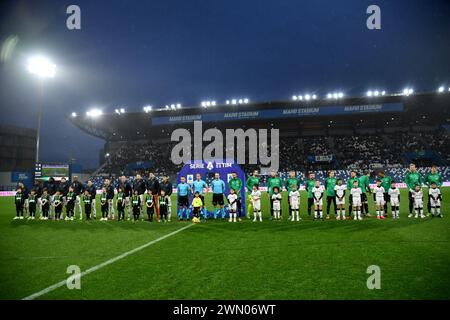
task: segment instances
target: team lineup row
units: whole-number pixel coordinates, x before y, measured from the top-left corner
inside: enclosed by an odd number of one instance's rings
[[[367,194],[373,193],[377,219],[384,219],[388,212],[388,204],[390,204],[393,218],[399,218],[400,192],[394,181],[380,170],[375,186],[371,188],[369,183],[370,171],[359,177],[355,171],[351,172],[351,177],[344,186],[342,179],[336,178],[333,170],[322,185],[311,172],[304,186],[308,194],[307,201],[308,217],[314,209],[314,219],[323,219],[323,203],[326,198],[326,218],[330,219],[330,210],[333,205],[336,219],[348,219],[353,215],[354,220],[361,220],[363,215],[370,217]],[[165,175],[160,183],[152,172],[146,182],[138,174],[132,186],[123,175],[116,191],[107,178],[100,194],[101,220],[115,219],[115,211],[117,210],[118,220],[125,220],[125,211],[129,220],[137,221],[147,215],[149,221],[153,221],[154,214],[157,221],[170,221],[172,211],[171,196],[173,186]],[[16,214],[15,219],[23,219],[26,212],[29,219],[35,219],[37,208],[40,213],[40,219],[45,220],[51,218],[58,220],[63,218],[63,211],[65,207],[65,220],[74,220],[78,208],[79,218],[83,219],[82,203],[84,207],[85,219],[97,218],[96,205],[97,190],[89,180],[85,186],[75,177],[70,185],[63,179],[57,188],[41,188],[35,185],[30,192],[22,185],[18,188],[15,196]],[[177,213],[178,220],[188,220],[193,217],[194,222],[211,218],[229,218],[229,222],[240,220],[243,216],[241,191],[243,187],[242,180],[234,173],[228,182],[229,194],[225,195],[226,185],[217,172],[209,187],[198,173],[194,181],[187,183],[185,177],[181,177],[176,187],[178,208]],[[442,184],[442,178],[434,166],[424,181],[413,163],[404,181],[409,190],[409,217],[425,217],[423,209],[423,183],[429,188],[427,206],[432,216],[442,217],[441,210],[442,196],[439,189]],[[270,202],[271,219],[280,220],[282,215],[282,189],[286,190],[288,194],[289,220],[300,221],[300,182],[292,170],[284,185],[276,172],[272,172],[268,182],[268,190],[267,195]],[[262,221],[261,206],[261,192],[259,186],[258,170],[246,179],[246,188],[248,196],[248,218],[253,212],[253,221]],[[211,188],[213,212],[206,210],[205,197]],[[348,193],[348,213],[345,208]]]

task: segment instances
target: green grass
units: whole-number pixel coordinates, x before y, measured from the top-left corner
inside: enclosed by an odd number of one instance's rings
[[[268,202],[265,196],[263,204],[265,222],[254,224],[246,219],[242,224],[214,221],[196,225],[90,274],[81,279],[81,290],[70,290],[64,286],[40,297],[40,299],[450,299],[450,207],[449,203],[450,189],[443,189],[444,202],[442,211],[446,216],[442,219],[407,219],[407,194],[402,194],[401,220],[386,219],[381,221],[371,218],[360,221],[312,221],[306,217],[306,194],[302,193],[302,222],[269,222]],[[12,198],[0,198],[0,299],[20,299],[67,278],[66,270],[69,265],[78,265],[82,271],[183,227],[186,223],[173,222],[165,224],[135,223],[126,222],[74,221],[68,222],[12,220],[15,213]],[[371,264],[381,267],[381,290],[369,290],[366,285],[367,269]],[[283,204],[286,219],[287,203]]]

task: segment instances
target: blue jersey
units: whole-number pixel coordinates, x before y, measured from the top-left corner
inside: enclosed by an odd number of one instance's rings
[[[190,187],[189,184],[185,183],[179,183],[177,187],[178,196],[185,196],[189,195],[190,191]]]
[[[201,180],[200,181],[196,180],[193,183],[193,189],[194,193],[198,192],[201,196],[204,192],[203,191],[203,189],[207,187],[207,185],[205,181]]]
[[[211,183],[212,188],[212,192],[215,194],[223,194],[225,191],[225,185],[224,181],[220,179],[218,180],[214,179]]]

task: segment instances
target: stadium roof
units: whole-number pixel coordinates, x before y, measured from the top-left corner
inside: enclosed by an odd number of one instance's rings
[[[341,99],[331,99],[276,101],[244,104],[240,105],[218,105],[208,108],[197,107],[193,108],[183,108],[172,110],[153,110],[149,112],[126,112],[103,113],[99,112],[94,116],[71,114],[70,119],[73,124],[89,134],[108,141],[158,138],[178,127],[190,128],[194,120],[201,120],[206,127],[219,127],[224,126],[228,128],[253,126],[258,127],[267,127],[268,123],[275,127],[299,126],[302,122],[316,123],[318,128],[323,124],[327,124],[340,119],[347,122],[362,119],[379,121],[384,118],[394,120],[393,114],[402,115],[403,120],[411,120],[411,118],[433,114],[442,123],[448,122],[450,115],[450,94],[439,94],[434,93],[418,93],[410,96],[400,95],[390,95],[373,97],[345,97]]]

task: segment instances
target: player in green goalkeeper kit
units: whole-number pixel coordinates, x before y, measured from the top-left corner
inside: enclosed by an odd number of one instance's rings
[[[296,171],[292,170],[289,173],[289,177],[286,181],[285,183],[285,187],[287,191],[288,195],[289,195],[292,190],[292,188],[295,184],[296,188],[300,186],[300,181],[296,176]],[[289,219],[291,219],[292,218],[292,214],[291,201],[289,197],[288,196],[289,214]]]
[[[359,179],[357,176],[357,172],[354,170],[352,170],[351,173],[351,178],[348,180],[347,185],[347,190],[350,192],[354,185],[355,180],[358,184],[359,187]],[[349,204],[348,217],[351,218],[352,211],[353,205],[352,196],[350,193],[349,198]]]
[[[410,164],[409,169],[409,171],[406,176],[404,181],[407,186],[409,190],[408,196],[409,200],[409,216],[407,217],[412,217],[413,215],[414,203],[413,192],[416,185],[418,185],[422,188],[422,178],[420,174],[417,171],[415,164]]]
[[[328,177],[325,181],[326,197],[327,210],[326,215],[326,219],[329,220],[330,216],[329,217],[330,211],[331,203],[333,203],[335,216],[337,216],[336,200],[335,193],[335,187],[337,183],[337,180],[335,176],[335,171],[331,170]]]
[[[269,200],[270,200],[270,205],[271,219],[273,219],[273,203],[272,196],[274,193],[274,187],[278,187],[278,190],[281,191],[282,185],[282,180],[280,179],[275,171],[271,171],[271,175],[269,178],[267,183]],[[282,214],[282,210],[280,210],[280,214],[279,217],[281,220]]]
[[[442,185],[443,184],[443,180],[441,174],[437,172],[437,167],[438,166],[434,165],[431,168],[431,173],[428,174],[425,178],[424,182],[427,187],[430,188],[432,183],[435,183],[437,188],[439,189]],[[431,206],[430,197],[428,194],[427,208],[428,212],[429,215],[431,211]]]
[[[234,191],[237,196],[236,203],[237,213],[239,221],[241,221],[242,213],[241,191],[242,189],[242,181],[241,179],[237,177],[237,173],[236,172],[232,172],[232,179],[230,179],[228,183],[229,185],[229,189],[235,190]]]
[[[315,186],[315,181],[316,181],[314,173],[309,173],[309,178],[306,182],[305,185],[305,189],[307,192],[307,208],[308,216],[311,216],[311,210],[314,205],[314,199],[313,195],[312,190]]]
[[[381,185],[384,189],[385,190],[384,195],[384,216],[387,216],[388,204],[389,201],[390,203],[390,197],[388,193],[390,187],[391,187],[393,179],[389,176],[386,176],[384,171],[380,171],[379,174],[380,179],[381,181]]]
[[[249,176],[246,181],[246,185],[248,198],[247,216],[250,220],[250,215],[249,213],[253,211],[252,208],[252,199],[251,195],[253,188],[254,185],[258,185],[260,184],[260,180],[258,176],[258,170],[254,170],[252,175]]]

